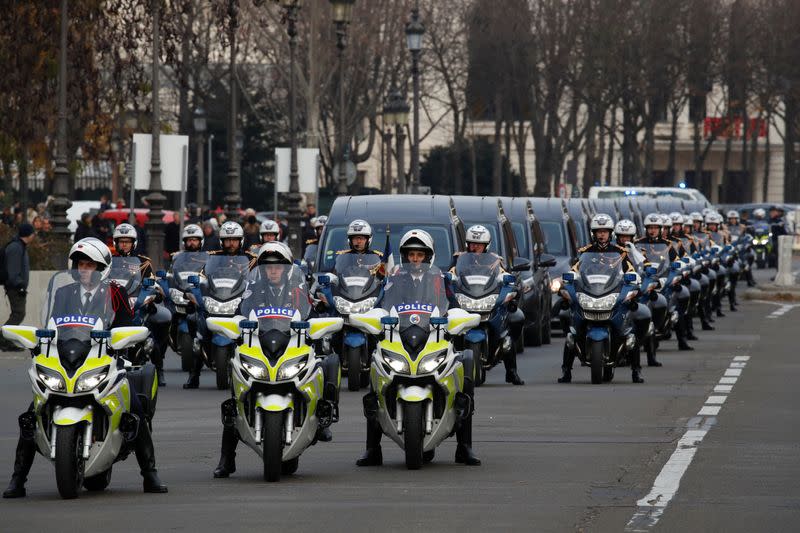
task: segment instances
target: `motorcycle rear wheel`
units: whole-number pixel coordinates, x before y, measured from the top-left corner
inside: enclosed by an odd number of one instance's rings
[[[403,412],[404,440],[405,459],[406,465],[409,470],[415,470],[420,469],[423,463],[423,444],[424,438],[423,415],[423,402],[414,402],[412,403],[403,403]]]
[[[192,337],[188,334],[184,333],[178,333],[178,351],[180,355],[182,371],[188,371],[192,370],[194,364],[193,341]]]
[[[589,355],[590,355],[591,379],[592,384],[602,384],[604,371],[603,342],[592,342],[590,346]]]
[[[283,466],[282,461],[284,413],[282,412],[264,412],[264,418],[263,435],[262,440],[264,479],[269,482],[274,482],[279,481],[282,473]]]
[[[84,472],[83,446],[84,434],[82,426],[78,425],[58,426],[56,433],[56,446],[55,467],[57,488],[62,499],[73,499],[78,497],[80,493],[80,488],[83,482]]]

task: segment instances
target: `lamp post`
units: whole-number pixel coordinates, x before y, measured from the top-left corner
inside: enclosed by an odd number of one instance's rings
[[[160,118],[159,95],[160,88],[159,75],[160,35],[160,22],[161,0],[152,0],[153,28],[152,92],[153,96],[152,143],[150,193],[146,198],[149,208],[147,224],[147,251],[156,270],[162,266],[162,258],[164,250],[164,240],[163,209],[166,199],[162,191],[160,159]]]
[[[419,114],[420,100],[419,59],[422,48],[423,37],[425,29],[419,18],[419,0],[416,0],[415,5],[412,9],[410,21],[407,23],[405,31],[407,39],[407,45],[412,57],[413,101],[414,124],[413,133],[412,158],[411,165],[412,193],[417,193],[419,184],[420,156],[420,137]]]
[[[409,107],[405,100],[403,93],[398,88],[391,88],[384,109],[384,121],[390,127],[395,126],[396,147],[398,170],[398,193],[403,194],[407,192],[406,185],[404,163],[404,145],[406,136],[404,130],[408,123]]]
[[[235,144],[237,128],[237,97],[235,67],[236,69],[236,31],[238,27],[238,0],[229,0],[228,10],[229,20],[228,37],[230,48],[230,72],[229,78],[230,100],[230,112],[228,132],[228,160],[229,164],[227,176],[224,202],[227,207],[226,217],[230,220],[237,220],[239,216],[238,209],[241,203],[241,187],[238,162]]]
[[[60,52],[59,65],[58,104],[59,108],[58,116],[57,151],[53,188],[54,199],[51,205],[53,216],[53,230],[55,238],[64,242],[68,241],[70,234],[66,212],[72,204],[68,199],[69,189],[69,174],[67,168],[67,106],[66,102],[67,82],[67,39],[68,23],[67,0],[61,0]],[[66,266],[65,259],[61,266]]]
[[[347,195],[346,170],[346,163],[345,156],[348,152],[345,130],[344,109],[344,70],[343,55],[346,45],[347,27],[352,19],[352,7],[356,0],[330,0],[333,8],[333,20],[336,27],[339,73],[339,145],[337,157],[339,161],[339,173],[337,185],[337,195]]]
[[[196,202],[199,207],[203,206],[205,194],[204,189],[205,185],[204,172],[204,135],[207,129],[207,121],[205,111],[199,106],[195,111],[193,121],[194,129],[196,133],[197,180]]]
[[[285,11],[284,21],[286,22],[289,41],[290,60],[289,87],[290,157],[290,183],[289,194],[287,195],[288,243],[295,257],[300,257],[302,253],[301,202],[302,197],[299,191],[298,161],[296,131],[296,105],[295,82],[295,53],[297,41],[297,20],[302,0],[278,0]]]

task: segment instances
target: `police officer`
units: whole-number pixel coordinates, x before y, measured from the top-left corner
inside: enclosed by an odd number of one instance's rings
[[[68,258],[70,267],[76,282],[57,289],[53,299],[53,315],[75,312],[70,307],[77,301],[84,301],[82,292],[86,294],[85,301],[93,309],[103,309],[103,314],[115,313],[111,328],[133,325],[133,312],[129,305],[128,295],[124,288],[108,280],[111,264],[111,253],[105,244],[98,239],[89,237],[78,241],[71,247]],[[36,453],[35,433],[36,429],[36,418],[32,403],[28,410],[19,417],[20,434],[16,450],[13,474],[9,485],[3,494],[4,498],[26,497],[25,483]],[[147,423],[140,423],[134,446],[135,454],[142,474],[144,493],[166,493],[168,488],[160,480],[156,471],[154,448],[151,434]],[[135,390],[131,390],[131,411],[143,421],[145,416]]]
[[[353,253],[360,254],[372,254],[383,255],[380,251],[370,249],[373,231],[370,225],[364,220],[358,219],[352,221],[349,225],[347,231],[347,236],[350,249],[337,251],[337,254]]]
[[[197,252],[201,251],[203,243],[203,233],[201,228],[196,224],[187,224],[184,228],[181,238],[183,245],[183,251],[190,252]]]
[[[438,271],[434,273],[424,268],[425,264],[432,264],[435,255],[433,239],[428,233],[422,230],[410,230],[400,239],[399,250],[404,267],[389,279],[398,286],[392,293],[400,295],[413,293],[414,287],[440,287],[438,299],[443,307],[447,305],[445,279]],[[457,445],[455,456],[455,462],[471,466],[481,465],[481,461],[472,451],[472,415],[469,415],[456,429]],[[357,466],[382,466],[382,452],[380,444],[382,433],[380,426],[376,420],[367,418],[366,452],[357,461]],[[464,393],[474,400],[474,383],[472,379],[474,369],[471,351],[463,352],[464,374]],[[370,398],[375,402],[375,392],[371,392],[363,399],[366,406]],[[427,451],[425,461],[433,458]],[[436,276],[436,279],[423,279],[428,276]],[[381,300],[388,294],[382,293]],[[387,303],[379,300],[378,305]],[[408,290],[402,289],[407,284]]]
[[[503,259],[495,253],[488,251],[491,244],[491,234],[487,228],[481,225],[474,225],[466,230],[466,236],[467,252],[476,254],[487,253],[495,257],[500,265],[500,270],[501,274],[507,274],[506,270],[502,267]],[[514,385],[524,385],[524,382],[519,375],[517,369],[517,356],[516,349],[513,345],[510,350],[506,351],[503,359],[506,372],[505,381]],[[460,253],[455,254],[456,260]]]
[[[140,270],[141,268],[142,278],[154,278],[151,261],[151,259],[143,255],[139,255],[135,254],[137,242],[137,231],[133,226],[127,223],[123,223],[116,226],[113,233],[113,240],[115,248],[115,256],[122,257],[137,257],[141,263]]]
[[[266,265],[264,277],[247,288],[255,295],[243,301],[245,307],[251,302],[258,304],[268,302],[272,305],[297,308],[294,298],[305,298],[310,302],[310,296],[305,283],[292,285],[290,279],[294,270],[292,253],[288,246],[281,242],[269,242],[262,245],[256,261],[252,268],[257,268],[261,265]],[[239,436],[234,426],[237,410],[235,399],[231,398],[221,404],[223,427],[223,431],[220,461],[213,473],[214,478],[226,478],[236,471],[235,458]],[[332,419],[338,421],[338,397],[340,369],[338,356],[334,354],[327,354],[322,364],[325,381],[322,402],[328,402]],[[240,307],[240,313],[246,316],[251,309]],[[317,434],[319,438],[326,428],[320,427]]]
[[[589,253],[612,253],[620,255],[620,266],[625,273],[635,273],[636,269],[629,257],[626,249],[611,242],[614,223],[609,214],[599,213],[592,217],[590,224],[590,229],[592,236],[592,242],[578,250],[578,254]],[[562,368],[562,377],[558,379],[558,383],[571,383],[571,371],[575,356],[574,351],[566,348],[563,353]],[[632,362],[632,374],[633,382],[638,383],[644,382],[640,374],[640,368],[636,361],[636,356]],[[577,272],[580,264],[580,255],[572,270]]]
[[[264,243],[271,242],[280,241],[281,228],[276,221],[268,219],[262,222],[259,230],[261,242],[253,245],[248,251],[256,256],[259,252]]]
[[[644,255],[635,248],[634,244],[634,240],[637,234],[637,229],[635,223],[628,219],[622,219],[614,226],[614,234],[616,237],[616,244],[626,250],[631,261],[637,268],[637,271],[643,267],[646,259]]]
[[[322,216],[312,218],[310,224],[314,232],[314,237],[306,240],[306,247],[304,253],[303,259],[310,270],[313,270],[313,265],[316,259],[319,243],[323,229],[328,220],[327,216],[322,215]]]
[[[243,249],[244,239],[244,231],[241,225],[232,221],[227,221],[220,226],[219,235],[222,249],[208,252],[209,255],[244,256],[248,257],[251,262],[251,268],[257,258],[249,252]],[[189,372],[189,377],[187,381],[183,386],[184,389],[197,389],[199,386],[199,380],[203,365],[203,356],[195,355],[193,365]],[[199,273],[204,276],[204,269]]]

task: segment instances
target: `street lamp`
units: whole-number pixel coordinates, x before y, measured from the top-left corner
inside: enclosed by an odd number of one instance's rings
[[[193,121],[194,130],[197,134],[196,139],[197,175],[197,205],[202,207],[205,195],[204,190],[205,183],[204,174],[204,134],[207,129],[207,120],[205,112],[202,107],[198,107],[195,111]]]
[[[150,175],[151,174],[150,188],[151,192],[146,198],[149,209],[147,224],[147,249],[153,265],[157,269],[161,267],[164,248],[163,206],[167,200],[162,191],[160,159],[160,117],[159,94],[160,90],[159,71],[160,41],[160,22],[161,0],[152,0],[151,5],[153,16],[153,51],[152,74],[153,111],[151,146],[152,146]]]
[[[392,88],[389,93],[386,104],[384,107],[384,121],[389,127],[394,126],[395,128],[397,161],[398,171],[398,193],[402,194],[406,193],[406,186],[404,162],[405,127],[408,125],[409,106],[406,102],[403,94],[398,88]]]
[[[238,0],[229,0],[228,9],[229,21],[228,36],[230,51],[229,69],[230,111],[228,134],[228,160],[229,164],[226,183],[226,193],[224,201],[227,207],[226,217],[230,220],[237,220],[239,216],[238,209],[241,203],[241,186],[238,161],[236,151],[237,114],[236,65],[236,31],[238,27]]]
[[[425,29],[419,18],[419,0],[416,0],[414,8],[412,8],[411,18],[406,27],[405,31],[407,39],[407,45],[412,57],[413,99],[414,126],[413,133],[412,158],[412,192],[417,193],[419,184],[420,158],[420,138],[419,115],[420,100],[419,61]]]
[[[71,203],[68,198],[69,190],[69,174],[67,168],[67,105],[66,101],[67,83],[67,39],[68,23],[67,0],[62,0],[61,5],[60,49],[59,68],[58,125],[56,167],[54,173],[54,180],[53,187],[54,199],[50,207],[53,214],[53,232],[58,240],[68,241],[70,234],[68,227],[69,222],[66,216],[66,211],[70,208]],[[60,266],[66,266],[65,259]]]
[[[345,154],[347,153],[347,144],[345,132],[344,109],[344,71],[343,54],[346,44],[347,27],[351,21],[352,15],[352,10],[355,0],[330,0],[333,11],[333,19],[336,29],[338,55],[339,75],[339,147],[338,151],[339,167],[339,174],[337,186],[337,194],[342,195],[347,195],[346,170]]]
[[[290,165],[290,188],[287,196],[288,226],[288,243],[295,257],[300,257],[302,253],[302,243],[301,210],[300,205],[302,198],[299,189],[298,156],[297,152],[296,125],[295,63],[295,53],[297,41],[297,24],[298,12],[301,6],[301,0],[278,0],[285,11],[284,20],[287,26],[287,34],[289,38],[290,61],[289,78],[289,95]]]

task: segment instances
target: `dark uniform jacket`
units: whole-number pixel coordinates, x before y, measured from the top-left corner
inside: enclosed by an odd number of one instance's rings
[[[128,294],[124,288],[113,282],[102,282],[87,306],[83,304],[86,290],[80,283],[76,282],[57,289],[53,301],[53,309],[50,313],[51,316],[64,316],[77,314],[87,316],[107,316],[114,312],[114,317],[111,328],[133,325],[133,312],[130,306]],[[76,310],[75,306],[76,302],[82,302]]]

